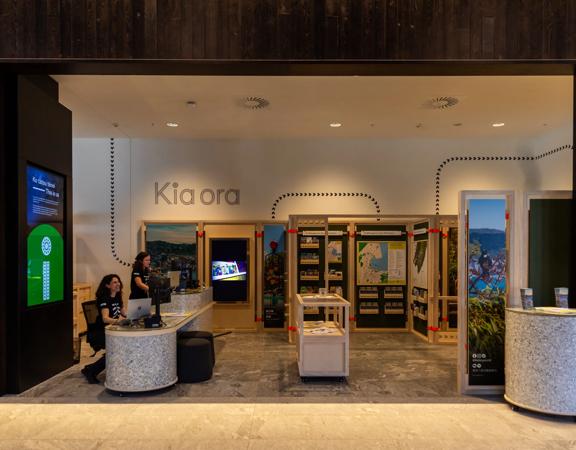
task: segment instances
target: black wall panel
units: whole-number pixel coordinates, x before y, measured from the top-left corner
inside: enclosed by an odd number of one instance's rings
[[[4,298],[8,320],[7,326],[8,392],[18,393],[47,379],[72,365],[73,358],[72,333],[72,143],[71,112],[57,102],[57,84],[47,76],[30,78],[20,76],[9,79],[3,86],[12,94],[7,112],[13,122],[5,134],[11,143],[5,149],[10,155],[10,162],[4,169],[13,175],[5,180],[15,207],[10,208],[11,220],[5,220],[7,243],[5,259],[6,275]],[[66,186],[64,239],[65,249],[64,301],[28,309],[26,303],[27,276],[26,169],[28,162],[65,176]]]
[[[571,255],[570,251],[571,229],[571,199],[531,199],[530,204],[529,227],[529,269],[528,286],[534,290],[534,306],[555,306],[554,287],[570,287]]]

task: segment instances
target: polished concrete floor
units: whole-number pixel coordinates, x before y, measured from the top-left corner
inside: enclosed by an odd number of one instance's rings
[[[286,333],[236,333],[217,338],[215,342],[217,361],[213,378],[209,381],[195,384],[179,384],[174,387],[158,393],[131,395],[139,401],[153,400],[166,397],[230,399],[276,399],[281,398],[324,399],[328,397],[344,401],[352,399],[367,400],[371,402],[412,399],[419,401],[442,401],[459,398],[456,387],[456,346],[433,346],[410,333],[352,333],[351,338],[350,361],[350,375],[346,381],[322,380],[302,381],[299,376],[294,345],[288,344]],[[48,398],[77,397],[114,400],[118,396],[105,390],[103,383],[96,385],[88,385],[79,371],[83,364],[75,367],[23,394],[27,397]],[[86,345],[83,354],[90,354]],[[91,360],[83,358],[83,363]]]
[[[192,385],[180,385],[159,393],[121,396],[107,392],[102,385],[87,385],[79,372],[81,366],[76,366],[19,396],[0,397],[0,449],[133,449],[347,449],[576,449],[576,425],[571,418],[552,417],[524,412],[514,412],[501,399],[460,396],[456,393],[455,369],[456,365],[455,347],[430,346],[410,334],[353,334],[351,342],[351,373],[347,382],[320,381],[304,383],[298,378],[294,348],[286,343],[282,334],[235,334],[217,339],[218,361],[214,378],[208,382]]]

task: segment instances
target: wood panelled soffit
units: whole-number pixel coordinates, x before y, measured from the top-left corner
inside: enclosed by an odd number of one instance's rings
[[[0,58],[112,59],[289,60],[361,59],[374,60],[547,60],[576,60],[576,1],[572,0],[0,0]]]

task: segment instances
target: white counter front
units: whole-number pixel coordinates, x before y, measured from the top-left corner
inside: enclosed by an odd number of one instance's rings
[[[208,288],[195,293],[183,294],[173,294],[170,303],[161,305],[161,313],[164,324],[161,328],[147,328],[119,326],[115,325],[106,327],[106,388],[121,392],[139,392],[160,389],[175,384],[177,380],[176,344],[178,331],[193,330],[212,331],[212,289]]]
[[[551,414],[576,416],[576,310],[558,310],[554,308],[540,308],[532,310],[525,310],[517,308],[507,308],[506,315],[505,366],[506,388],[505,398],[512,404],[521,408]]]

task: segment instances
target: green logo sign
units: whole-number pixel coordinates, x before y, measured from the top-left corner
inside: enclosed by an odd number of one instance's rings
[[[64,272],[64,249],[63,240],[59,232],[51,225],[43,224],[34,228],[29,235],[27,240],[28,282],[28,293],[27,302],[28,306],[34,306],[57,301],[63,300]]]

